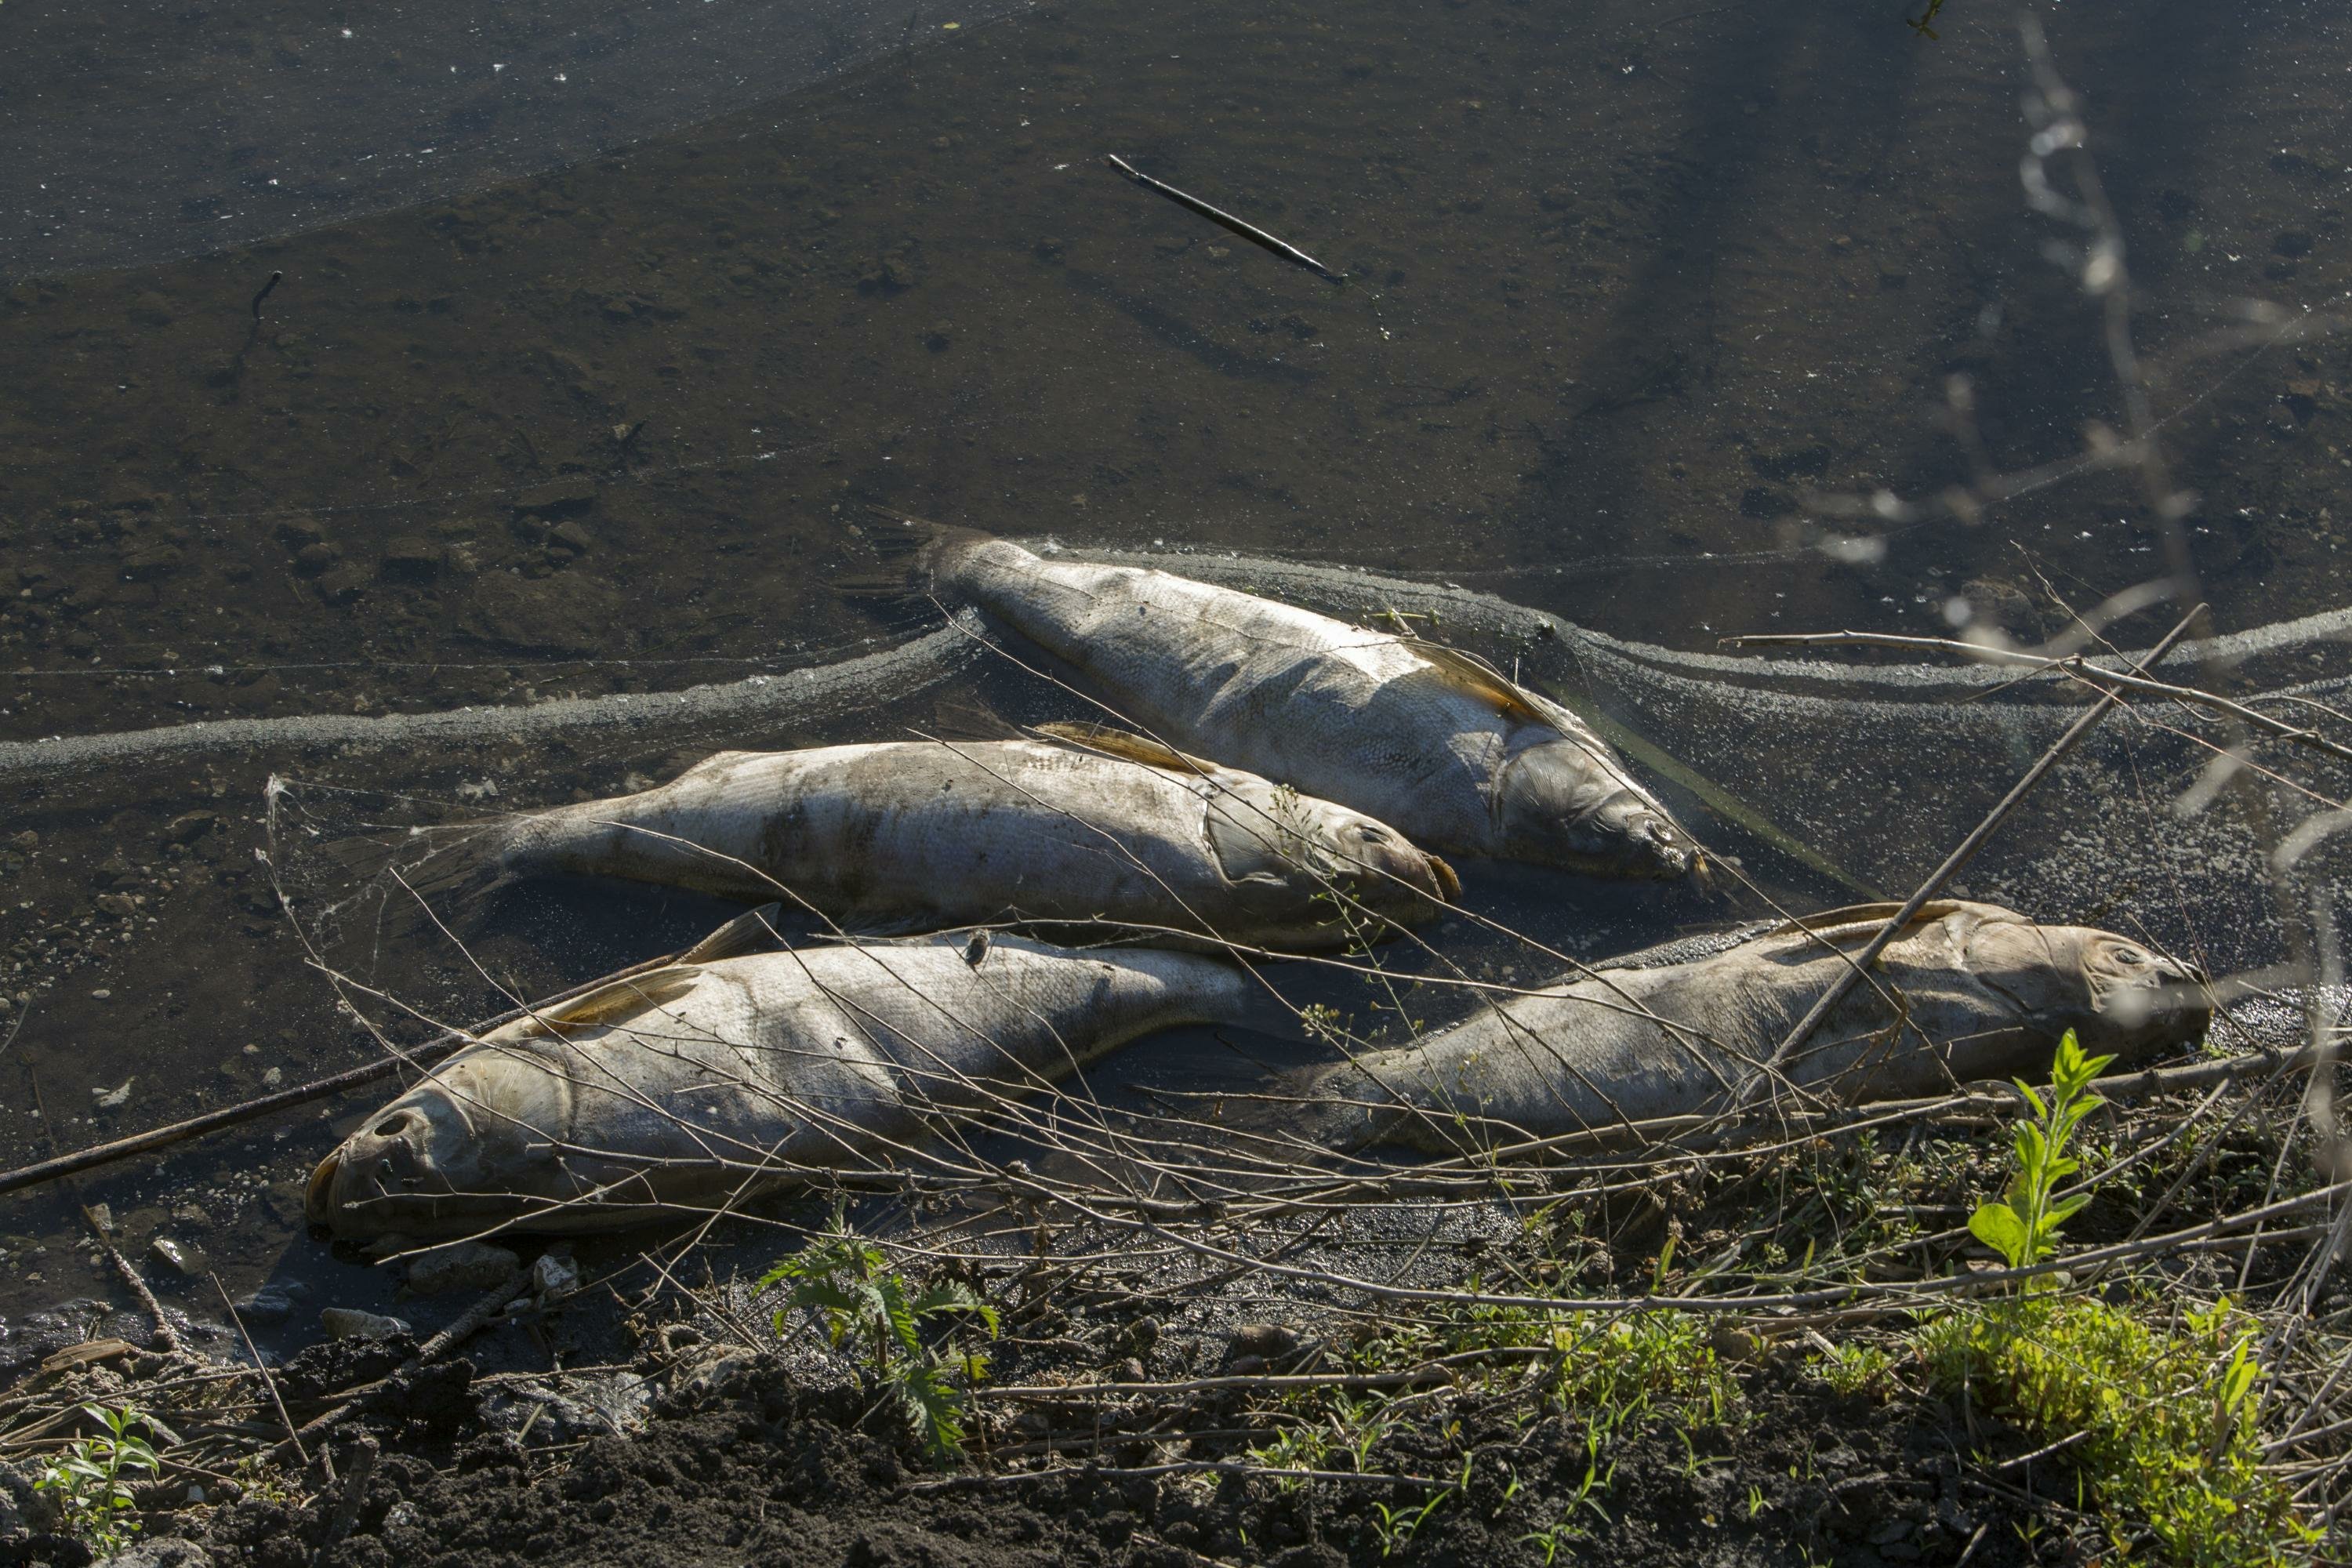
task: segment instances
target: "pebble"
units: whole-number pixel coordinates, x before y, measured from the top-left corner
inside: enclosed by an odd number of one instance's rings
[[[240,1317],[256,1321],[278,1322],[291,1315],[299,1299],[310,1296],[309,1289],[299,1281],[288,1281],[264,1286],[235,1302],[234,1307]]]
[[[383,1339],[412,1333],[411,1326],[403,1320],[354,1309],[329,1308],[320,1312],[320,1325],[331,1339]]]
[[[379,571],[385,576],[413,580],[429,579],[440,570],[444,560],[443,549],[430,541],[417,536],[404,536],[391,541],[381,560]]]
[[[164,827],[163,837],[166,843],[187,844],[211,831],[220,822],[216,812],[199,810],[184,814],[172,819]]]
[[[207,1256],[200,1247],[183,1243],[173,1238],[159,1236],[151,1242],[151,1251],[156,1258],[183,1277],[193,1279],[202,1276],[209,1267]]]
[[[1248,1323],[1236,1326],[1233,1331],[1229,1343],[1229,1354],[1237,1357],[1253,1355],[1270,1359],[1295,1352],[1301,1342],[1297,1331],[1286,1326],[1269,1323]]]
[[[551,1252],[536,1258],[531,1270],[531,1287],[542,1303],[569,1294],[579,1289],[580,1268],[576,1261],[567,1255]]]
[[[594,480],[585,476],[574,476],[544,483],[523,491],[513,500],[513,511],[520,516],[558,517],[586,510],[596,500],[597,488]]]
[[[407,1289],[416,1296],[431,1296],[459,1289],[486,1290],[510,1282],[520,1271],[520,1261],[513,1251],[478,1242],[464,1241],[432,1249],[409,1259],[404,1281]]]

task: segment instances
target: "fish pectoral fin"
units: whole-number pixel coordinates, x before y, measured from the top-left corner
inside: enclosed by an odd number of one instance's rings
[[[681,965],[614,982],[581,996],[534,1015],[532,1022],[549,1033],[621,1024],[686,992],[701,973],[699,965]]]
[[[1401,639],[1434,667],[1444,679],[1494,704],[1507,716],[1528,722],[1558,723],[1558,719],[1528,692],[1473,653],[1415,637]]]
[[[747,954],[772,951],[781,942],[774,927],[782,913],[782,902],[776,900],[740,915],[718,928],[680,953],[677,961],[679,964],[699,964]]]
[[[1217,764],[1185,752],[1142,735],[1092,722],[1055,721],[1035,726],[1035,733],[1050,740],[1160,769],[1195,776],[1218,771]]]

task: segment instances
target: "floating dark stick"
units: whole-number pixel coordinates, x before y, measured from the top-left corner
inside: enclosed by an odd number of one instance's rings
[[[251,310],[254,320],[257,321],[261,319],[261,308],[263,303],[283,278],[283,270],[273,270],[268,280],[253,298],[251,303]]]
[[[1138,170],[1115,154],[1107,154],[1107,162],[1116,170],[1181,205],[1286,260],[1314,271],[1336,283],[1344,278],[1303,251],[1240,219]]]
[[[509,1010],[468,1031],[449,1031],[404,1053],[174,1123],[0,1173],[0,1193],[18,1190],[171,1145],[279,1110],[321,1100],[443,1060],[490,1029],[555,1006],[612,983],[670,964],[740,950],[732,944],[768,929],[780,906],[768,905],[736,919],[692,947],[571,988],[530,1007]]]

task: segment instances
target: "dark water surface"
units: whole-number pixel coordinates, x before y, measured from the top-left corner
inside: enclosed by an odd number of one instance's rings
[[[926,6],[904,31],[940,35],[792,96],[509,185],[158,267],[8,278],[0,322],[0,741],[92,734],[207,719],[415,711],[679,688],[873,652],[937,625],[928,607],[878,613],[835,596],[829,579],[873,570],[868,503],[1076,545],[1337,563],[1488,591],[1624,640],[1701,651],[1727,631],[1852,627],[1940,633],[1956,596],[2027,633],[2156,571],[2147,510],[2120,476],[2054,485],[1969,526],[1909,528],[1874,561],[1825,554],[1801,503],[1809,491],[1932,493],[1968,471],[1929,416],[1951,374],[1972,376],[1992,458],[2012,468],[2063,458],[2118,408],[2094,315],[2019,198],[2022,59],[2008,7],[1949,0],[1928,39],[1888,0],[1678,7],[1633,1],[1315,6],[1202,0],[1179,7],[1076,4],[950,29]],[[1061,712],[1051,695],[993,669],[776,725],[339,753],[283,746],[8,782],[0,847],[0,1160],[11,1165],[352,1065],[378,1048],[342,1016],[256,863],[269,774],[295,776],[304,827],[439,818],[633,788],[722,746],[895,737],[982,699],[1016,719]],[[2217,341],[2238,298],[2325,313],[2344,300],[2347,50],[2334,6],[2072,0],[2038,8],[2087,111],[2138,288],[2137,328],[2177,469],[2203,496],[2191,537],[2221,627],[2252,627],[2341,607],[2352,359],[2339,338]],[[331,1300],[381,1302],[385,1287],[301,1239],[300,1179],[366,1105],[355,1099],[86,1180],[137,1245],[161,1233],[202,1241],[233,1289],[297,1273]],[[558,889],[494,910],[476,948],[496,977],[534,993],[680,943],[729,912],[698,900]],[[1473,893],[1560,945],[1592,952],[1748,910],[1494,871]],[[68,1191],[0,1199],[0,1315],[118,1290],[84,1256]],[[330,961],[451,1016],[484,1000],[479,979],[428,932],[354,918],[324,928]],[[1966,789],[1907,834],[1809,824],[1816,847],[1873,885],[1907,886],[1973,813]],[[1106,171],[1106,152],[1251,218],[1349,275],[1336,286],[1239,242]],[[2206,938],[2196,912],[2092,873],[2046,889],[2058,913],[2121,907],[2175,942]],[[1958,780],[2000,788],[2010,761],[1880,735],[1923,798]],[[1746,735],[1750,804],[1793,823],[1807,802],[1768,798],[1772,727]],[[342,893],[299,833],[278,846],[306,909]],[[1761,855],[1775,890],[1816,904],[1845,889]],[[1206,1037],[1165,1049],[1203,1081],[1235,1059]],[[1706,775],[1722,770],[1668,731],[1649,738]]]

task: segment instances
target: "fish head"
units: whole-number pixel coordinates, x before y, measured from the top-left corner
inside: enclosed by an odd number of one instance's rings
[[[309,1222],[342,1239],[369,1239],[391,1234],[421,1238],[478,1231],[501,1219],[532,1213],[534,1198],[560,1202],[570,1185],[558,1158],[572,1115],[572,1085],[552,1062],[530,1050],[486,1043],[465,1051],[372,1117],[316,1167],[307,1186],[306,1211]]]
[[[2211,999],[2203,976],[2195,967],[2125,936],[2092,927],[2040,924],[1996,906],[1962,904],[1944,918],[1966,971],[2010,1006],[2031,1033],[2051,1040],[2072,1029],[2086,1054],[2113,1055],[2127,1064],[2201,1037],[2210,1022]]]
[[[1660,804],[1632,782],[1601,744],[1570,736],[1545,741],[1508,756],[1497,776],[1491,805],[1506,857],[1599,876],[1675,881],[1703,872],[1705,862],[1697,846]]]
[[[1248,775],[1231,774],[1213,801],[1209,816],[1210,840],[1224,876],[1236,886],[1278,887],[1286,899],[1308,899],[1324,890],[1339,890],[1373,915],[1404,921],[1424,917],[1460,897],[1460,880],[1446,861],[1417,847],[1401,832],[1360,812]]]

